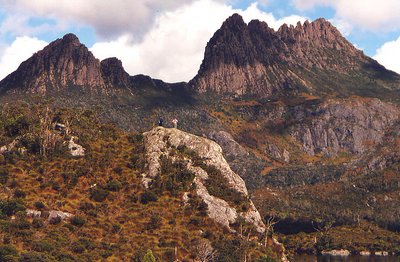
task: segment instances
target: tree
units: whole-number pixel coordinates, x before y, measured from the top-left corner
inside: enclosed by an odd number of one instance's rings
[[[146,254],[145,254],[143,258],[143,262],[156,262],[156,260],[151,250],[149,249]]]
[[[217,252],[215,251],[210,242],[206,239],[200,239],[194,242],[193,251],[196,255],[196,259],[201,262],[205,262],[214,261],[216,257]]]

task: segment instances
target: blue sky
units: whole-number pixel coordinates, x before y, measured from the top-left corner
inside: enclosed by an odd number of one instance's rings
[[[240,13],[248,23],[252,18],[265,21],[272,27],[277,30],[282,23],[295,23],[299,20],[303,22],[307,19],[312,20],[323,17],[335,25],[349,41],[362,50],[369,56],[373,57],[389,69],[400,72],[400,1],[396,0],[225,0],[87,0],[60,0],[56,1],[40,0],[0,0],[0,79],[17,68],[20,63],[52,41],[70,32],[75,33],[86,46],[100,59],[114,56],[121,59],[126,70],[132,75],[142,73],[169,81],[188,81],[196,74],[202,59],[205,46],[209,39],[227,17],[236,12]]]

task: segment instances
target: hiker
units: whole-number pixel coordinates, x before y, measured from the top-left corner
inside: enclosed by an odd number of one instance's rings
[[[158,122],[158,126],[163,126],[163,119],[164,118],[160,117]]]
[[[177,128],[177,125],[178,121],[175,117],[172,121],[174,129],[175,128]]]

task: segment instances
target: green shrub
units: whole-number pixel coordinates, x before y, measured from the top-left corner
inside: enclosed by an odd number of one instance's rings
[[[44,223],[42,219],[38,218],[33,218],[32,222],[32,226],[35,228],[42,228],[44,225]]]
[[[1,167],[0,170],[0,184],[4,184],[2,185],[6,184],[9,178],[9,173],[8,169]]]
[[[16,212],[21,211],[25,211],[25,207],[24,206],[20,200],[2,200],[4,201],[0,201],[0,213],[1,213],[8,216],[14,215]]]
[[[0,245],[0,261],[8,262],[9,261],[16,261],[16,258],[18,254],[16,249],[14,246],[10,245]]]
[[[146,228],[147,230],[151,230],[155,229],[160,228],[162,224],[162,220],[160,216],[161,215],[155,214],[153,214],[150,218],[149,222],[146,224]]]
[[[158,200],[158,199],[157,195],[153,192],[151,191],[147,191],[143,193],[140,196],[140,201],[142,204],[146,204],[150,202],[154,202]]]
[[[151,250],[150,251],[150,248],[144,256],[142,262],[156,262],[156,260]]]
[[[17,198],[25,198],[26,196],[26,194],[23,190],[17,189],[14,191],[14,197]]]
[[[122,189],[122,184],[121,182],[116,180],[111,180],[113,181],[108,182],[105,187],[107,191],[108,190],[113,192],[117,192]]]
[[[71,218],[70,223],[75,226],[80,227],[82,227],[86,222],[86,221],[83,217],[77,216],[73,216],[75,217]]]
[[[90,189],[90,199],[91,199],[97,202],[102,202],[107,198],[109,193],[108,191],[103,189],[99,186]]]
[[[45,204],[42,202],[35,202],[34,204],[35,208],[39,209],[40,210],[44,209],[45,208]]]

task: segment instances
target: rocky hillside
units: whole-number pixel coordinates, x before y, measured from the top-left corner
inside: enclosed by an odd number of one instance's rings
[[[265,227],[259,214],[249,197],[243,180],[232,171],[222,155],[221,149],[215,142],[174,129],[156,128],[144,134],[126,132],[112,125],[102,123],[89,111],[50,108],[46,105],[15,104],[0,111],[0,239],[0,261],[59,261],[124,260],[131,257],[140,262],[149,253],[160,261],[191,260],[241,261],[249,257],[263,259],[280,259],[283,255],[283,247],[265,235]]]
[[[208,43],[205,52],[204,58],[197,75],[190,83],[193,88],[200,92],[212,91],[222,94],[247,95],[255,95],[265,97],[291,92],[306,91],[312,93],[325,93],[334,91],[341,95],[368,93],[366,89],[372,89],[375,93],[381,89],[387,91],[398,88],[400,81],[399,75],[387,70],[371,58],[367,57],[344,38],[337,29],[324,19],[318,19],[312,22],[298,23],[296,27],[284,25],[276,31],[268,27],[267,23],[256,20],[246,24],[240,15],[234,14],[223,23]]]

